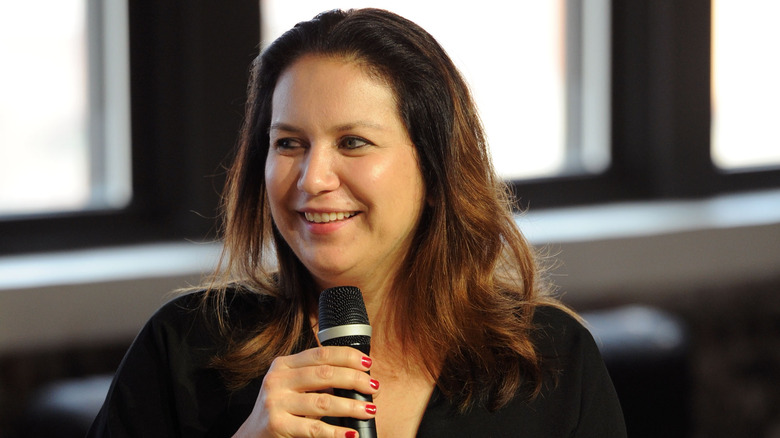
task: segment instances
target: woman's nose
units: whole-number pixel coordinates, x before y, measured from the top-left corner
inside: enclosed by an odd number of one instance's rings
[[[308,150],[303,161],[301,163],[302,168],[297,185],[298,189],[308,194],[315,195],[334,190],[339,186],[339,179],[334,169],[335,154],[326,146],[312,145]]]

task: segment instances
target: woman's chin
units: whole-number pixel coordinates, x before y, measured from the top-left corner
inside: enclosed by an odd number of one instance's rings
[[[320,289],[325,289],[338,286],[355,285],[355,279],[348,275],[347,276],[348,269],[336,264],[305,264],[305,265],[313,277],[315,282]]]

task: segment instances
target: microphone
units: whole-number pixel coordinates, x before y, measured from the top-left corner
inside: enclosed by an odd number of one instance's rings
[[[359,350],[368,356],[370,351],[371,328],[361,291],[357,287],[349,286],[342,286],[327,289],[321,292],[319,298],[319,328],[318,337],[322,346],[349,346]],[[354,429],[358,431],[360,438],[376,438],[376,428],[375,419],[363,420],[351,418],[343,418],[340,425]],[[334,395],[372,403],[372,396],[363,394],[357,391],[334,388]]]

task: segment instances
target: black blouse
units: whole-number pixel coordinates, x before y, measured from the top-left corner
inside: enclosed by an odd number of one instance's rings
[[[210,328],[212,323],[199,308],[201,294],[195,293],[177,298],[159,309],[139,333],[119,367],[104,404],[87,437],[230,437],[251,413],[262,382],[261,377],[241,390],[231,392],[226,389],[218,371],[209,367],[209,361],[223,346]],[[592,336],[579,322],[559,309],[539,307],[534,316],[536,345],[542,355],[554,359],[558,380],[546,384],[541,394],[529,403],[522,395],[493,413],[478,405],[462,414],[435,388],[418,429],[417,437],[593,437],[606,438],[626,436],[625,425],[616,393]],[[247,293],[231,294],[230,318],[248,327],[260,322],[270,309],[269,298]]]

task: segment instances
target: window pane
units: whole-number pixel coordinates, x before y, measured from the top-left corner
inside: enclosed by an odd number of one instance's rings
[[[127,109],[116,112],[117,99],[106,98],[106,90],[117,83],[93,75],[104,75],[117,68],[104,64],[103,48],[112,41],[110,32],[102,33],[102,29],[88,29],[88,22],[102,24],[102,11],[87,11],[87,0],[60,0],[46,3],[44,12],[38,2],[0,2],[0,59],[4,60],[0,73],[0,163],[4,163],[0,178],[0,216],[77,210],[123,205],[129,198],[129,181],[128,140],[116,141],[116,132],[127,134]],[[126,51],[121,47],[111,49],[124,55]],[[103,178],[98,175],[112,173],[112,178]],[[108,149],[125,147],[125,152]],[[93,20],[88,19],[91,13],[96,14]],[[114,169],[109,169],[108,163],[114,163]],[[91,50],[89,38],[93,38]],[[100,28],[109,28],[107,23]]]
[[[719,168],[731,170],[742,168],[775,166],[780,164],[780,132],[776,129],[780,116],[780,64],[776,57],[780,50],[780,31],[777,26],[780,16],[780,2],[773,0],[747,0],[741,1],[713,0],[712,62],[712,145],[711,152],[713,161]]]
[[[573,129],[567,116],[567,101],[576,101],[584,108],[590,108],[589,119],[579,117],[577,123],[594,120],[607,121],[606,108],[595,109],[587,96],[573,100],[567,94],[567,74],[583,72],[583,68],[567,66],[566,30],[567,22],[566,0],[544,1],[529,0],[509,2],[494,0],[484,0],[475,8],[473,2],[424,2],[418,0],[352,1],[328,2],[328,8],[373,7],[385,8],[413,20],[434,35],[451,56],[471,87],[482,117],[496,168],[501,175],[509,179],[545,177],[588,170],[601,171],[606,165],[607,139],[599,137],[606,129]],[[263,39],[265,45],[299,21],[308,19],[324,9],[322,1],[261,0]],[[591,84],[578,78],[575,92],[581,92]],[[592,23],[583,21],[576,24],[578,30]],[[586,150],[583,140],[587,135],[591,148]],[[573,132],[577,132],[577,138],[571,138]],[[598,23],[602,27],[608,20]],[[600,5],[608,2],[594,1]]]

